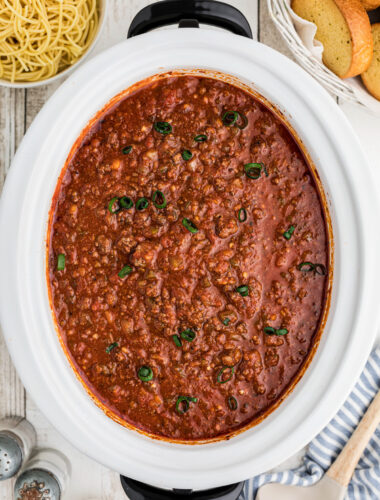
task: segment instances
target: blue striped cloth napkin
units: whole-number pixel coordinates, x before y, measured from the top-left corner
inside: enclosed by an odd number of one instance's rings
[[[343,406],[338,412],[334,418],[310,444],[301,466],[293,470],[259,475],[245,482],[244,488],[239,500],[254,500],[259,486],[269,482],[277,482],[285,484],[308,486],[317,482],[335,459],[353,432],[368,406],[380,387],[380,348],[376,348],[372,353],[367,362],[358,382]],[[379,426],[367,446],[358,464],[348,488],[345,500],[380,500],[380,426]]]

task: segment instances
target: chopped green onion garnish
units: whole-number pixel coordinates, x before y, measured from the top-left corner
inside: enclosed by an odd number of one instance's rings
[[[124,278],[132,272],[132,267],[128,265],[126,265],[118,272],[118,276],[121,278]]]
[[[245,297],[249,295],[249,287],[246,285],[242,285],[237,287],[236,286],[235,291],[238,293],[243,297]]]
[[[288,334],[288,330],[285,328],[276,329],[272,327],[265,327],[264,329],[264,333],[265,333],[268,335],[275,335],[280,336]]]
[[[264,333],[266,333],[268,335],[272,335],[276,333],[276,329],[272,327],[265,327],[264,329]]]
[[[110,201],[108,205],[108,209],[111,214],[116,214],[121,211],[121,207],[119,205],[119,198],[117,197],[113,197]],[[113,206],[117,203],[117,208],[114,210]]]
[[[228,325],[230,322],[230,318],[226,318],[222,321],[225,326],[229,326]]]
[[[315,266],[313,263],[309,262],[302,262],[297,266],[299,271],[308,272],[315,271]]]
[[[287,240],[291,240],[290,239],[295,229],[295,226],[291,225],[288,229],[288,230],[283,233],[283,237]]]
[[[260,178],[262,169],[263,169],[263,164],[261,163],[249,163],[244,165],[244,169],[245,173],[248,178],[256,180]]]
[[[245,222],[247,219],[247,212],[245,208],[240,208],[238,212],[238,218],[239,222]]]
[[[172,132],[172,126],[167,122],[155,122],[154,125],[154,129],[158,132],[164,135],[166,135]]]
[[[236,123],[236,125],[239,129],[243,129],[247,127],[248,123],[248,118],[243,113],[239,113],[239,115],[242,121],[242,124]]]
[[[136,203],[136,209],[140,211],[142,211],[146,209],[148,207],[149,203],[148,199],[143,197],[143,198],[138,199]]]
[[[140,367],[138,371],[138,375],[139,379],[145,382],[150,381],[153,377],[153,373],[152,369],[148,366],[147,366],[143,365],[145,366]]]
[[[232,396],[229,396],[227,400],[228,405],[231,410],[235,411],[238,407],[238,403],[236,398]]]
[[[194,141],[199,142],[203,142],[207,141],[207,135],[203,134],[199,134],[194,137]]]
[[[285,328],[280,328],[282,329],[277,329],[276,331],[276,335],[279,336],[285,335],[288,334],[288,330]]]
[[[127,210],[133,207],[133,201],[130,197],[124,196],[119,199],[119,204],[122,208]]]
[[[152,199],[153,203],[156,207],[161,209],[166,207],[167,203],[164,193],[162,191],[156,190],[153,194]]]
[[[174,342],[177,347],[182,347],[182,342],[179,336],[177,335],[173,335],[172,337]]]
[[[196,333],[190,329],[184,329],[180,334],[181,337],[185,340],[189,342],[191,342],[195,339],[196,335]]]
[[[313,271],[317,274],[322,275],[326,275],[327,273],[326,267],[324,265],[320,264],[319,263],[315,264],[311,262],[302,262],[297,266],[298,270],[302,271],[303,272],[309,272]]]
[[[199,400],[198,399],[194,397],[184,396],[179,396],[176,402],[176,409],[177,413],[181,415],[185,413],[189,410],[190,405],[190,401],[195,403]]]
[[[326,275],[327,271],[325,266],[321,264],[315,264],[315,270],[316,274],[322,275]]]
[[[130,145],[131,146],[127,146],[122,149],[122,153],[125,155],[129,154],[132,150],[132,146]]]
[[[221,384],[222,384],[226,383],[232,379],[234,372],[234,367],[224,366],[219,372],[217,376],[217,382]],[[223,379],[223,375],[226,370],[230,370],[230,374],[228,378],[227,379]]]
[[[65,254],[58,254],[57,259],[57,270],[60,271],[64,270],[65,268]]]
[[[235,111],[227,111],[222,115],[222,120],[224,125],[230,127],[234,125],[240,129],[244,129],[248,124],[248,120],[246,116],[242,113]],[[242,123],[240,124],[238,123],[239,117]]]
[[[227,111],[223,114],[222,119],[224,125],[229,127],[235,124],[239,117],[239,113],[236,111]]]
[[[191,151],[189,150],[183,150],[182,155],[183,160],[188,161],[191,159],[193,155]]]
[[[115,347],[118,347],[118,343],[116,342],[112,343],[106,348],[106,353],[110,353]]]
[[[183,226],[189,231],[194,234],[198,232],[198,229],[191,220],[187,218],[183,218],[182,221]]]

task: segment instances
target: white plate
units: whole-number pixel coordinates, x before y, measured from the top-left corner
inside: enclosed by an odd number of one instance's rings
[[[378,219],[380,214],[368,165],[350,125],[330,96],[304,71],[288,59],[264,45],[238,36],[209,30],[184,29],[154,32],[128,40],[106,51],[84,65],[63,84],[43,108],[28,131],[16,155],[5,185],[0,210],[0,316],[7,344],[21,379],[36,403],[58,430],[83,452],[112,469],[141,481],[168,488],[208,488],[244,479],[277,465],[309,442],[337,411],[358,377],[373,343],[378,306],[374,292],[380,278],[376,260],[379,255]],[[335,239],[335,267],[332,302],[329,318],[319,349],[310,367],[293,392],[280,407],[259,425],[227,441],[200,445],[179,445],[151,439],[117,424],[96,407],[74,375],[57,339],[48,300],[45,272],[45,241],[49,208],[57,179],[71,146],[87,122],[111,97],[132,84],[153,74],[175,68],[206,68],[231,74],[252,85],[283,111],[304,142],[318,169],[329,200]]]

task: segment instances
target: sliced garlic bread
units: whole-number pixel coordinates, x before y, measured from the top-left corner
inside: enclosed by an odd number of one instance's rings
[[[373,47],[369,18],[360,0],[292,0],[292,8],[297,15],[316,24],[317,28],[316,37],[324,46],[323,61],[326,66],[341,78],[346,78],[358,75],[368,68],[372,59]]]
[[[380,100],[380,23],[372,25],[372,30],[374,46],[374,51],[372,61],[370,66],[361,76],[363,82],[367,89],[376,99]]]
[[[365,9],[368,11],[375,9],[380,6],[380,0],[361,0],[362,3]]]

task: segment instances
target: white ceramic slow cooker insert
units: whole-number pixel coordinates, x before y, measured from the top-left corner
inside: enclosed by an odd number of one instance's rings
[[[43,108],[28,131],[18,151],[8,176],[1,201],[0,220],[0,304],[1,322],[8,347],[23,383],[36,403],[57,429],[82,452],[125,475],[160,487],[204,489],[245,479],[279,464],[309,442],[323,427],[339,408],[355,382],[369,353],[375,334],[377,307],[375,288],[378,277],[376,262],[380,250],[377,223],[380,214],[368,165],[352,129],[334,101],[308,74],[284,56],[257,42],[225,32],[190,28],[155,32],[139,36],[115,46],[86,63],[62,85]],[[181,445],[153,439],[119,425],[105,415],[92,401],[70,367],[58,340],[49,303],[45,271],[46,230],[51,200],[60,173],[72,145],[90,119],[114,96],[131,85],[150,76],[170,70],[198,68],[217,71],[234,76],[257,91],[281,110],[305,145],[319,173],[328,199],[334,234],[335,260],[332,299],[328,320],[318,351],[302,379],[284,403],[261,423],[226,441],[197,445]]]

